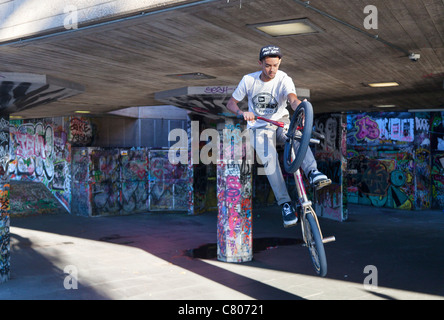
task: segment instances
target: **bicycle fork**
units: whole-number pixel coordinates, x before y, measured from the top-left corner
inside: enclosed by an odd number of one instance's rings
[[[302,179],[302,175],[299,169],[295,172],[295,178],[299,201],[302,208],[302,215],[300,219],[302,226],[303,241],[307,244],[307,238],[305,232],[305,217],[307,214],[311,214],[316,222],[321,238],[323,243],[327,243],[332,242],[336,240],[334,236],[332,236],[325,238],[323,237],[322,233],[317,216],[312,206],[312,202],[308,199]]]

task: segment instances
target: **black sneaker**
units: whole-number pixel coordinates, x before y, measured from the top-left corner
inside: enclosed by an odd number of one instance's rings
[[[297,224],[298,220],[297,214],[296,213],[291,203],[287,202],[282,205],[282,209],[283,223],[285,228],[291,227]]]
[[[331,184],[331,180],[327,178],[327,176],[317,170],[312,170],[309,175],[309,181],[311,186],[316,188],[316,190],[320,190],[322,188]]]

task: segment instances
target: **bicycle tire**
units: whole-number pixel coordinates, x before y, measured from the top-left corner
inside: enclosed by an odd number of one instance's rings
[[[304,230],[305,236],[306,234],[307,245],[311,258],[314,267],[317,274],[322,277],[325,277],[327,273],[327,261],[324,246],[317,222],[311,213],[307,213],[305,216]]]
[[[300,168],[302,164],[309,146],[313,128],[313,108],[310,102],[304,101],[299,104],[294,113],[287,134],[288,139],[285,144],[284,153],[284,169],[289,173],[294,173]],[[299,130],[303,134],[298,138],[294,138]],[[294,150],[294,160],[292,150]]]

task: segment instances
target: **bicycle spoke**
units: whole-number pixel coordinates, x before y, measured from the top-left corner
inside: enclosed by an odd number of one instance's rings
[[[327,265],[324,247],[322,242],[322,238],[315,219],[311,213],[304,214],[304,231],[307,245],[312,261],[314,267],[316,271],[320,276],[324,277],[327,272]]]

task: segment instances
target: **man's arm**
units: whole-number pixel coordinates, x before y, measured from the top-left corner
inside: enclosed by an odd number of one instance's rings
[[[243,116],[246,121],[254,121],[255,119],[255,117],[253,113],[251,112],[242,112],[238,106],[238,101],[232,97],[231,97],[228,102],[226,108],[227,106],[227,109],[238,116]]]
[[[230,112],[234,113],[238,116],[243,114],[243,113],[238,106],[238,101],[232,97],[231,97],[228,102],[226,107]]]
[[[291,92],[288,96],[288,100],[293,110],[296,110],[297,107],[301,102],[298,98],[296,94],[292,93]]]

